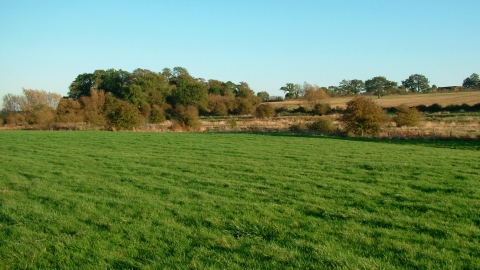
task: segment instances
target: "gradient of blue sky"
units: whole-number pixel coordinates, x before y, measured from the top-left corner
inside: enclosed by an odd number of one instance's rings
[[[70,84],[78,74],[112,68],[132,71],[138,67],[160,72],[164,67],[184,66],[195,77],[248,83],[255,92],[266,91],[273,95],[283,94],[278,89],[287,82],[300,83],[307,82],[321,86],[337,85],[343,79],[369,79],[375,76],[384,76],[399,83],[413,73],[423,74],[438,86],[458,85],[473,72],[480,73],[480,30],[480,0],[416,0],[363,0],[271,1],[263,0],[225,1],[145,1],[108,0],[60,1],[0,0],[0,96],[9,93],[20,94],[22,87],[43,90],[66,95]]]

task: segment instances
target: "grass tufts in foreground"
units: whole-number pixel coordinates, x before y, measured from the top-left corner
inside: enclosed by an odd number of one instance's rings
[[[417,144],[413,141],[403,141],[397,144],[371,140],[352,140],[321,137],[242,134],[217,134],[2,131],[0,135],[0,254],[1,268],[11,269],[22,268],[173,268],[264,269],[373,268],[474,269],[480,267],[480,155],[477,142],[470,142],[455,150],[451,141],[442,149],[441,142]]]

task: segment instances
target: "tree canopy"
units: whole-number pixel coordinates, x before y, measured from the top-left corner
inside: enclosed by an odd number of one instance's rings
[[[341,118],[342,123],[343,122],[346,131],[354,134],[363,136],[367,134],[369,135],[373,135],[379,132],[386,119],[386,116],[381,107],[377,105],[374,101],[364,96],[363,96],[352,99],[347,103],[347,107],[344,113]]]
[[[479,89],[480,89],[480,77],[478,74],[474,73],[473,74],[464,80],[462,86],[466,88]]]
[[[252,114],[256,106],[263,100],[268,100],[269,94],[265,91],[257,96],[246,82],[236,84],[231,81],[225,82],[213,79],[207,80],[193,77],[185,67],[174,67],[173,69],[165,68],[160,72],[155,72],[145,69],[137,69],[132,72],[112,69],[104,70],[96,70],[92,73],[84,73],[77,76],[70,86],[68,96],[72,101],[62,101],[62,111],[74,111],[73,107],[85,110],[84,116],[85,122],[114,124],[121,128],[129,128],[134,127],[119,122],[129,119],[137,126],[139,122],[132,114],[132,107],[121,101],[127,102],[137,109],[139,115],[147,122],[156,123],[169,119],[182,119],[179,112],[197,110],[197,114],[208,115]],[[93,103],[96,96],[103,96],[115,101],[109,105],[110,109],[107,111],[105,107],[98,109],[88,108]],[[75,100],[79,101],[78,106],[75,104]]]
[[[378,97],[388,94],[394,91],[398,85],[397,82],[390,81],[385,78],[386,77],[380,76],[378,76],[373,78],[366,81],[365,82],[365,89],[367,93],[375,95],[378,95]]]
[[[295,84],[291,83],[285,83],[287,84],[279,89],[285,92],[285,98],[288,99],[294,98],[298,98],[298,93],[295,92]]]
[[[339,85],[338,89],[342,94],[351,95],[357,95],[365,91],[365,84],[362,80],[354,79],[352,80],[342,80]]]
[[[413,74],[408,77],[405,81],[402,81],[402,85],[409,91],[417,93],[427,92],[431,91],[430,90],[429,80],[423,75],[419,74]]]

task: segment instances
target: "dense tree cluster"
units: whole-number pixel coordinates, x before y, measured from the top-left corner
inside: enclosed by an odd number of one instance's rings
[[[92,73],[86,73],[78,75],[69,87],[68,97],[61,100],[57,116],[65,121],[83,121],[93,124],[106,124],[121,128],[129,129],[143,122],[159,123],[169,119],[175,119],[183,125],[189,125],[194,123],[193,118],[204,115],[252,114],[256,105],[261,103],[262,97],[256,95],[246,82],[234,83],[230,81],[226,82],[215,80],[206,80],[192,77],[185,68],[176,67],[172,69],[166,68],[161,72],[155,72],[144,69],[137,69],[132,72],[112,69],[106,70],[97,70]]]
[[[97,70],[92,73],[85,73],[78,75],[69,87],[68,96],[63,98],[57,94],[54,95],[43,91],[24,89],[24,96],[19,96],[8,94],[3,98],[4,106],[3,112],[12,124],[37,124],[47,117],[49,122],[55,121],[65,123],[84,123],[107,126],[122,129],[131,129],[144,123],[160,123],[168,119],[174,120],[181,126],[192,128],[198,127],[198,115],[217,115],[222,116],[231,114],[244,115],[250,115],[254,113],[257,105],[269,99],[268,93],[260,92],[257,96],[246,82],[234,83],[230,81],[208,80],[192,77],[185,68],[176,67],[172,69],[166,68],[161,72],[155,72],[144,69],[137,69],[132,72],[112,69],[104,70]]]

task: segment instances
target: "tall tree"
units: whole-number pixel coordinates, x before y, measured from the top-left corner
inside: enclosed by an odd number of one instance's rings
[[[142,92],[142,87],[136,84],[133,84],[122,88],[122,94],[123,100],[130,102],[138,108],[140,108],[143,103],[146,103],[146,97]]]
[[[206,109],[208,100],[207,99],[208,89],[207,85],[199,81],[191,76],[185,69],[176,67],[174,70],[171,82],[173,82],[175,86],[172,90],[172,94],[170,98],[171,103],[176,106],[181,105],[188,106],[190,105],[195,106],[198,108]]]
[[[254,96],[255,96],[255,94],[254,92],[246,82],[240,82],[237,86],[234,92],[235,96],[239,98],[242,98],[249,99]]]
[[[71,98],[76,99],[82,96],[88,96],[90,93],[90,89],[100,90],[104,90],[106,93],[111,92],[114,96],[118,97],[122,97],[123,88],[128,86],[132,84],[134,80],[134,76],[130,73],[122,70],[109,69],[107,70],[97,70],[93,73],[85,73],[78,75],[76,79],[70,84],[68,96]]]
[[[230,95],[234,94],[237,87],[237,85],[231,81],[228,81],[224,83],[224,90],[225,92],[221,95]]]
[[[404,82],[403,80],[401,84],[405,86],[408,91],[419,93],[424,92],[428,92],[430,89],[429,81],[424,75],[418,74],[413,74],[408,77]]]
[[[9,93],[9,94],[4,95],[3,100],[3,111],[8,112],[6,113],[19,112],[22,110],[22,105],[24,101],[24,97],[23,97],[19,95],[14,95]]]
[[[221,95],[222,92],[224,87],[222,82],[218,80],[217,80],[212,79],[208,80],[208,93],[211,94],[217,95]]]
[[[296,96],[295,91],[295,85],[292,83],[285,83],[287,84],[279,89],[285,92],[285,98],[288,99],[294,98],[298,98],[298,93]]]
[[[152,106],[154,105],[158,105],[162,106],[166,101],[166,98],[171,95],[171,91],[172,87],[170,85],[169,80],[164,74],[160,73],[153,72],[149,70],[141,69],[136,69],[133,73],[134,78],[133,83],[128,87],[137,86],[141,87],[141,91],[144,97],[141,102],[146,102]],[[131,92],[136,92],[134,91],[128,91]]]
[[[466,88],[479,89],[480,89],[480,77],[478,74],[474,73],[473,74],[464,80],[462,86]]]
[[[352,80],[342,80],[339,85],[339,88],[344,94],[349,95],[355,95],[360,94],[360,93],[365,91],[365,84],[362,80],[354,79]]]
[[[122,70],[108,69],[100,76],[101,82],[98,87],[100,89],[105,91],[105,93],[112,93],[116,97],[123,98],[124,87],[125,88],[132,84],[134,80],[134,76],[130,73]]]
[[[262,101],[268,101],[270,97],[269,93],[265,91],[261,91],[257,93],[257,95],[260,99],[261,98]]]
[[[390,81],[385,78],[386,77],[380,76],[378,76],[373,78],[366,81],[365,82],[365,89],[367,93],[371,94],[378,95],[378,97],[388,94],[394,91],[397,87],[398,83],[396,82]]]
[[[71,98],[76,99],[80,97],[81,96],[88,96],[90,93],[90,89],[93,88],[97,89],[97,83],[99,78],[97,78],[96,74],[92,73],[85,73],[78,75],[74,81],[70,84],[69,89],[68,96]]]
[[[302,85],[298,84],[295,84],[294,87],[294,94],[296,98],[299,98],[304,96],[305,94],[306,89],[304,89]]]
[[[328,94],[333,96],[334,95],[341,95],[342,93],[341,94],[341,89],[337,86],[328,86],[326,91]]]

